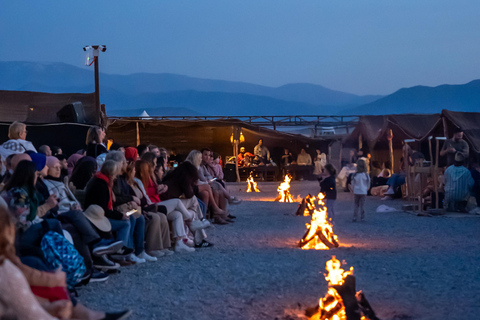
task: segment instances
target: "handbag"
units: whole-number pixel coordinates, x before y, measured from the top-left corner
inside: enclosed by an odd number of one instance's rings
[[[86,268],[83,257],[78,252],[72,244],[64,237],[58,233],[53,231],[48,231],[43,237],[41,243],[41,248],[44,254],[48,267],[53,270],[61,267],[66,274],[67,287],[72,288],[79,283],[86,272]]]

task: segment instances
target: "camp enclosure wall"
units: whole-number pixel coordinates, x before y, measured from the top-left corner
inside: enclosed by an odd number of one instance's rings
[[[27,124],[27,140],[31,141],[36,148],[44,144],[61,147],[65,154],[69,155],[85,147],[86,134],[90,125],[97,125],[102,123],[103,119],[102,114],[95,105],[94,101],[94,93],[65,93],[59,94],[24,91],[8,91],[0,90],[0,144],[8,140],[8,127],[12,122],[17,121]],[[75,123],[60,123],[57,114],[63,107],[74,102],[81,102],[85,115],[85,124]]]
[[[372,155],[372,161],[386,162],[390,160],[390,154],[388,137],[391,129],[392,135],[392,139],[394,162],[394,168],[398,170],[402,151],[403,142],[406,138],[416,141],[410,144],[413,148],[423,153],[427,160],[431,161],[428,139],[430,136],[435,137],[444,137],[451,138],[455,127],[461,127],[464,132],[464,138],[468,143],[470,147],[470,158],[478,163],[480,151],[480,113],[466,112],[455,112],[443,109],[441,114],[409,114],[374,116],[360,116],[358,124],[355,130],[343,141],[344,147],[357,148],[360,140],[363,145]],[[441,157],[439,160],[440,167],[445,165],[445,158]],[[432,143],[432,154],[435,155],[435,143]],[[439,148],[443,147],[443,142],[440,142]]]
[[[240,143],[239,147],[245,147],[247,151],[253,153],[253,150],[259,139],[263,139],[264,144],[268,147],[275,162],[279,163],[284,148],[291,150],[294,154],[298,154],[302,148],[306,148],[313,156],[315,149],[328,150],[328,140],[313,139],[299,135],[284,133],[248,124],[238,120],[170,120],[123,118],[110,118],[107,133],[108,137],[119,143],[130,146],[135,146],[139,143],[144,144],[152,144],[172,150],[176,154],[185,156],[192,150],[207,147],[220,154],[223,158],[233,155],[233,145],[230,141],[234,126],[242,130],[246,142]]]

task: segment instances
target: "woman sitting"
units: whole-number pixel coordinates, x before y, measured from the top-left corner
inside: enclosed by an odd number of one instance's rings
[[[160,257],[166,255],[170,255],[174,252],[169,249],[171,247],[170,230],[168,220],[165,213],[158,212],[158,207],[152,203],[147,195],[142,182],[137,178],[135,178],[136,169],[135,168],[136,162],[130,162],[127,167],[126,174],[125,172],[127,182],[132,189],[138,199],[140,199],[140,207],[145,217],[146,221],[145,244],[145,248],[148,254],[155,257]],[[165,208],[162,205],[161,208]],[[166,214],[166,209],[164,210]]]
[[[15,237],[15,223],[6,208],[0,205],[0,316],[4,316],[8,319],[37,320],[71,319],[106,320],[125,319],[131,314],[130,310],[113,313],[106,313],[89,309],[68,295],[66,285],[66,276],[64,272],[59,270],[51,271],[42,271],[25,266],[16,255],[14,245]]]
[[[110,160],[106,160],[101,168],[101,169],[89,183],[86,188],[85,201],[85,207],[95,204],[101,207],[104,211],[111,224],[111,231],[115,233],[115,240],[122,241],[124,246],[120,251],[124,255],[128,255],[132,253],[133,249],[127,247],[129,243],[130,225],[129,217],[125,214],[113,209],[113,204],[114,200],[113,187],[114,181],[120,171],[117,162]],[[110,238],[109,234],[97,230],[102,238]]]
[[[19,154],[23,153],[27,151],[31,151],[36,152],[36,150],[32,143],[26,140],[27,132],[26,125],[20,122],[15,121],[9,126],[9,130],[8,134],[9,140],[4,143],[0,146],[0,161],[2,162],[1,171],[2,175],[5,171],[5,162],[7,157],[12,154]]]
[[[166,192],[168,187],[164,185],[157,185],[153,176],[155,168],[145,161],[140,160],[136,162],[136,177],[141,181],[145,188],[146,193],[152,203],[159,205],[164,206],[167,215],[167,219],[172,222],[173,228],[173,235],[176,240],[175,249],[176,252],[195,252],[193,241],[188,238],[185,227],[184,220],[193,220],[194,216],[185,207],[180,199],[172,199],[165,201],[160,200],[160,194]]]
[[[111,160],[116,161],[120,169],[119,175],[117,177],[114,182],[113,189],[115,199],[113,205],[114,209],[125,214],[129,215],[130,225],[129,243],[127,246],[135,249],[135,252],[128,257],[128,260],[137,263],[143,263],[147,261],[158,261],[155,257],[150,256],[144,251],[145,229],[145,219],[141,212],[141,203],[140,198],[136,197],[132,189],[128,184],[126,175],[127,163],[123,152],[119,151],[112,151],[107,155],[106,160],[109,161]]]
[[[209,208],[211,209],[214,217],[214,223],[224,225],[234,221],[228,218],[228,213],[219,207],[219,204],[226,205],[226,201],[219,201],[222,200],[226,200],[222,197],[220,197],[219,191],[213,190],[209,183],[200,180],[199,175],[199,171],[202,161],[202,153],[197,150],[192,150],[187,157],[185,161],[191,163],[197,170],[195,185],[196,185],[197,189],[195,193],[205,204]]]

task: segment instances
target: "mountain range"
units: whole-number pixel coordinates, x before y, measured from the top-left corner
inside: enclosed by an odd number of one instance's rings
[[[464,85],[444,85],[436,87],[419,86],[401,89],[387,96],[369,95],[361,96],[329,89],[318,85],[303,83],[294,83],[276,87],[271,87],[242,82],[206,79],[166,73],[139,73],[127,75],[120,75],[100,73],[100,101],[106,105],[108,115],[119,116],[138,116],[145,110],[151,116],[178,116],[211,115],[217,116],[302,115],[347,115],[407,113],[431,113],[440,112],[443,108],[456,111],[478,111],[480,104],[480,80],[476,80]],[[0,62],[0,90],[15,90],[60,93],[74,92],[85,93],[94,91],[93,68],[78,67],[62,63],[24,62]]]

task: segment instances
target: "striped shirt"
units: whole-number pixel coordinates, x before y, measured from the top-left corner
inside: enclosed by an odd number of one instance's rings
[[[450,201],[463,201],[467,200],[470,195],[470,192],[474,184],[474,181],[469,170],[463,166],[459,166],[451,165],[446,169],[444,177],[445,179],[445,197]]]

